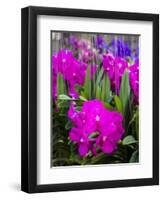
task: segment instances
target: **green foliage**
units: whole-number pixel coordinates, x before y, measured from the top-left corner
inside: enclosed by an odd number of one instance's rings
[[[123,115],[125,116],[127,114],[129,107],[130,95],[130,91],[129,78],[128,71],[125,71],[124,75],[122,77],[120,89],[120,97],[122,104]]]
[[[96,87],[96,99],[102,100],[101,99],[101,88],[98,84]]]
[[[131,157],[129,161],[131,163],[139,162],[139,155],[138,150],[137,150],[133,152]]]
[[[88,136],[90,137],[88,138],[93,138],[98,136],[99,134],[99,132],[94,132]]]
[[[131,132],[134,137],[138,140],[139,140],[139,109],[140,108],[136,107],[134,108],[133,109],[133,110],[131,118],[128,124],[128,127],[127,132]]]
[[[101,95],[101,100],[105,102],[108,102],[110,97],[110,82],[109,78],[107,74],[104,74],[103,80],[102,80]]]
[[[131,100],[130,95],[130,91],[129,76],[127,69],[122,77],[120,89],[120,94],[119,96],[122,103],[122,111],[124,122],[124,126],[126,130],[130,119],[130,104]]]
[[[69,119],[65,125],[65,129],[67,130],[70,130],[73,126],[72,122],[71,122]]]
[[[120,98],[116,95],[114,95],[114,99],[117,110],[118,111],[122,113],[123,111],[122,103]]]
[[[73,99],[68,96],[63,94],[62,95],[61,93],[58,97],[59,100],[71,100]]]
[[[104,103],[105,107],[106,108],[111,111],[115,109],[114,108],[110,103],[105,103],[107,102]]]
[[[79,99],[83,101],[87,101],[87,99],[85,97],[81,96],[79,96]]]
[[[87,68],[85,80],[84,87],[84,92],[87,99],[91,99],[91,88],[90,73],[90,66],[88,67]]]
[[[128,145],[132,144],[137,143],[137,139],[136,141],[135,138],[131,135],[129,135],[125,137],[122,142],[123,145]]]
[[[61,94],[65,94],[66,92],[66,88],[65,83],[61,74],[59,73],[58,72],[57,79],[57,96],[59,96]]]
[[[103,67],[102,69],[101,67],[98,71],[96,81],[96,87],[100,85],[101,83],[102,77],[104,73]]]

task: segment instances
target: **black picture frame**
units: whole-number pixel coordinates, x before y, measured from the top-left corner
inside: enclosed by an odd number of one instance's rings
[[[21,190],[28,193],[47,192],[61,191],[90,189],[109,188],[122,187],[155,185],[159,185],[159,14],[132,13],[124,12],[103,11],[95,10],[69,9],[63,8],[38,7],[31,6],[22,9],[21,14],[21,89]],[[134,179],[126,180],[100,181],[56,184],[38,185],[37,182],[37,114],[37,45],[37,15],[49,15],[79,17],[114,19],[132,20],[145,21],[149,21],[153,23],[153,177],[151,178]]]

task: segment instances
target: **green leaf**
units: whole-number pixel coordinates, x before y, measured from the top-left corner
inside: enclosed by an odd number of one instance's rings
[[[96,94],[96,73],[93,73],[92,76],[92,80],[90,80],[91,82],[91,92],[92,90],[91,95],[92,95],[91,98],[95,98]]]
[[[70,162],[81,165],[82,163],[81,157],[78,155],[71,153],[70,158],[69,157]]]
[[[101,97],[101,89],[99,85],[97,85],[96,88],[96,99],[99,99],[100,101]]]
[[[106,102],[104,102],[105,108],[106,108],[112,111],[113,109],[114,111],[114,109],[111,104],[110,104]]]
[[[63,98],[63,100],[61,99],[57,99],[60,101],[57,102],[58,108],[68,109],[69,108],[69,104],[66,100],[65,102]]]
[[[64,94],[62,94],[58,96],[58,99],[61,100],[74,100],[72,98]]]
[[[58,72],[57,79],[57,96],[61,95],[59,94],[64,94],[65,92],[65,83],[63,79],[61,74],[59,73]]]
[[[87,67],[87,68],[85,80],[84,87],[84,92],[87,99],[91,99],[91,87],[90,72],[90,66]]]
[[[123,110],[122,105],[121,99],[116,95],[114,97],[115,104],[118,111],[122,113]]]
[[[80,93],[82,97],[84,97],[86,100],[86,95],[84,91],[81,91]]]
[[[127,70],[126,70],[123,76],[122,77],[120,89],[120,96],[119,94],[122,103],[122,107],[123,111],[122,109],[123,119],[123,125],[126,130],[127,130],[128,125],[130,118],[131,113],[130,106],[130,89],[129,78],[129,74]]]
[[[90,137],[88,138],[94,138],[98,136],[99,134],[99,132],[94,132],[88,136]]]
[[[125,137],[122,142],[123,145],[128,145],[132,144],[137,143],[137,139],[136,141],[135,138],[131,135],[129,135]]]
[[[138,141],[139,137],[139,107],[137,106],[135,110],[133,112],[132,118],[129,122],[128,124],[128,128],[127,133],[129,129],[133,130],[133,132],[132,130],[133,134]]]
[[[136,138],[139,139],[139,110],[137,108],[137,113],[135,123],[136,128],[135,126],[136,130]]]
[[[96,87],[100,85],[102,77],[104,72],[103,68],[101,68],[98,73],[96,81]]]
[[[131,120],[130,121],[128,126],[129,126],[133,123],[134,123],[136,119],[138,116],[138,108],[134,113]]]
[[[104,158],[108,157],[108,155],[103,153],[99,153],[98,155],[92,158],[91,163],[91,164],[95,164],[101,162]]]
[[[109,78],[107,74],[105,74],[102,81],[102,86],[101,91],[102,89],[101,94],[101,100],[106,101],[104,102],[108,102],[110,97],[110,82]]]
[[[139,161],[139,154],[138,150],[137,150],[133,152],[129,161],[130,163],[134,163]]]
[[[120,89],[120,98],[122,103],[123,115],[125,116],[127,111],[128,111],[129,106],[130,92],[129,76],[128,71],[125,71],[124,75],[122,77]]]
[[[87,101],[87,99],[85,97],[81,96],[79,96],[79,99],[83,101]]]
[[[72,122],[69,120],[68,120],[65,126],[65,129],[68,130],[72,128]]]

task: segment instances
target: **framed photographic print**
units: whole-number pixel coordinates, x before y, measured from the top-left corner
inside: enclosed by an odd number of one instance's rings
[[[22,9],[22,57],[22,91],[22,149],[21,164],[22,190],[29,193],[74,190],[106,188],[153,185],[159,185],[159,16],[155,14],[133,13],[91,10],[39,7],[30,6]]]

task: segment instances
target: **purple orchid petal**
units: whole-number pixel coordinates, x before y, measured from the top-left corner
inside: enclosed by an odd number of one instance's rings
[[[78,132],[80,131],[76,128],[72,128],[69,133],[69,136],[71,140],[75,142],[79,142],[80,140],[80,136]]]
[[[108,140],[106,140],[101,147],[102,151],[105,153],[109,153],[109,154],[113,152],[115,149],[116,145],[112,143]]]
[[[87,145],[83,143],[81,144],[79,144],[79,148],[78,148],[80,156],[83,156],[81,157],[86,156],[87,152],[88,154],[89,149]]]
[[[133,64],[133,65],[129,67],[129,71],[130,85],[134,95],[134,101],[137,105],[139,102],[139,62],[135,62],[135,64]]]

